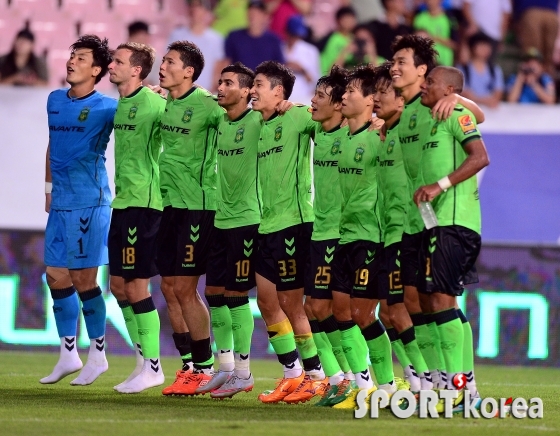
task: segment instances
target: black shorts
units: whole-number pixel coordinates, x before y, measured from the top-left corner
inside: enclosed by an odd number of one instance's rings
[[[206,273],[208,258],[214,235],[214,221],[215,211],[203,210],[193,210],[174,208],[169,206],[164,209],[158,235],[156,263],[161,276],[167,277],[174,276],[199,276]]]
[[[387,303],[389,306],[400,303],[404,303],[404,289],[401,280],[401,274],[400,267],[401,263],[400,259],[401,249],[401,241],[390,245],[384,248],[385,262],[385,266],[384,283],[387,289]]]
[[[125,209],[114,209],[111,218],[108,241],[109,263],[110,274],[127,279],[150,278],[158,274],[155,259],[156,241],[162,215],[162,212],[154,209],[137,207],[130,207]]]
[[[258,238],[259,252],[256,264],[256,273],[276,284],[277,291],[283,291],[303,288],[305,283],[306,265],[308,261],[311,235],[312,233],[313,223],[302,223],[279,231],[268,234],[259,234]]]
[[[242,292],[251,290],[255,285],[255,262],[257,250],[257,246],[258,224],[228,229],[215,229],[214,240],[212,244],[208,260],[206,282],[206,286],[224,287],[229,291],[237,291]]]
[[[331,266],[334,260],[334,255],[339,239],[332,239],[321,241],[310,241],[309,264],[307,270],[305,288],[305,295],[318,299],[332,299],[332,277]]]
[[[478,283],[478,276],[475,266],[481,247],[481,238],[479,234],[465,227],[454,225],[433,228],[424,232],[424,254],[426,261],[426,293],[438,292],[454,296],[459,296],[463,294],[465,284]]]
[[[368,241],[357,241],[346,244],[339,245],[335,253],[333,265],[333,290],[349,294],[354,298],[379,299],[385,299],[386,296],[381,286],[379,277],[382,272],[383,266],[382,244]]]
[[[425,289],[425,261],[422,250],[423,240],[423,232],[413,234],[403,233],[400,250],[401,274],[401,281],[403,286],[413,286],[417,288],[419,292],[423,292]]]

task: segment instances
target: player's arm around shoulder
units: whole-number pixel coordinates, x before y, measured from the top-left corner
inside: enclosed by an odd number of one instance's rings
[[[454,110],[459,106],[465,107],[467,109],[472,112],[477,123],[480,124],[484,122],[485,118],[484,112],[482,110],[476,103],[458,94],[454,93],[441,98],[431,110],[433,118],[441,121],[450,118]]]
[[[298,132],[309,135],[313,137],[316,129],[316,122],[312,120],[311,107],[301,104],[295,104],[286,114],[297,129]]]

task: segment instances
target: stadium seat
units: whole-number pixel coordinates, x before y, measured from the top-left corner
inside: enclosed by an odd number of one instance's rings
[[[37,17],[29,20],[30,25],[30,29],[35,35],[35,45],[40,50],[59,47],[61,41],[65,41],[63,47],[68,47],[76,35],[76,28],[71,22],[58,11],[52,10],[50,11],[45,11],[41,17]]]
[[[0,19],[0,35],[3,35],[0,38],[0,55],[3,55],[11,49],[15,36],[19,30],[21,30],[24,26],[24,19],[20,15],[9,10],[3,10]]]
[[[159,9],[159,2],[155,0],[112,0],[112,7],[111,11],[121,19],[125,24],[135,20],[142,20],[151,23],[158,15],[162,15]]]
[[[25,18],[35,18],[40,16],[44,13],[50,11],[54,11],[58,9],[58,0],[12,0],[10,7],[13,11],[17,11],[17,13]]]
[[[62,0],[62,11],[67,15],[75,20],[84,19],[94,19],[93,17],[99,14],[106,14],[108,11],[107,0]]]
[[[66,63],[69,57],[70,51],[69,49],[50,49],[47,58],[47,63],[49,70],[49,86],[54,88],[58,88],[66,86],[65,80],[66,74]],[[69,47],[70,43],[67,44]]]

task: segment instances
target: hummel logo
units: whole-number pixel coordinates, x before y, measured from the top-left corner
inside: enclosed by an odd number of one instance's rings
[[[82,311],[84,316],[89,316],[95,314],[95,310],[93,309],[83,309]]]
[[[69,337],[65,338],[65,347],[68,351],[72,351],[75,347],[74,342],[75,344],[75,337]]]
[[[151,367],[152,370],[157,373],[159,370],[159,359],[150,359]]]
[[[244,354],[240,354],[239,356],[241,360],[247,360],[249,358],[249,354],[243,355]]]
[[[89,229],[89,218],[79,218],[80,224],[81,222],[80,228],[81,232],[85,234]],[[84,227],[81,226],[83,225]]]
[[[49,111],[49,114],[59,114],[59,111]]]
[[[367,370],[366,370],[362,372],[361,371],[360,375],[363,380],[368,381],[370,380],[370,377]]]
[[[294,362],[290,364],[286,364],[286,366],[285,364],[286,368],[290,369],[294,369],[295,365],[295,362]]]
[[[99,339],[97,339],[95,340],[96,344],[96,349],[101,352],[102,351],[104,350],[104,339],[103,337]]]
[[[220,350],[220,354],[226,354],[231,352],[231,350]]]

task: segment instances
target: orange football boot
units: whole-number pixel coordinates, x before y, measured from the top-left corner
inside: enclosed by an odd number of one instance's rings
[[[178,370],[176,373],[176,378],[174,382],[169,386],[168,386],[162,390],[162,394],[165,395],[173,395],[176,393],[175,391],[177,387],[178,386],[183,384],[183,380],[190,374],[193,372],[190,368],[188,371]]]
[[[184,395],[188,396],[193,395],[199,395],[201,394],[196,392],[197,389],[205,385],[212,379],[212,375],[201,372],[192,372],[182,379],[182,383],[177,385],[174,392],[175,395]]]
[[[258,398],[261,402],[269,404],[270,403],[277,403],[281,401],[288,395],[295,391],[304,379],[305,375],[303,371],[301,375],[295,378],[283,378],[278,381],[276,386],[274,390],[270,391],[266,391],[260,394]]]
[[[298,387],[291,393],[282,400],[287,403],[292,404],[303,403],[308,401],[315,396],[323,394],[328,388],[328,379],[318,380],[314,380],[310,378],[310,376],[306,375]]]

